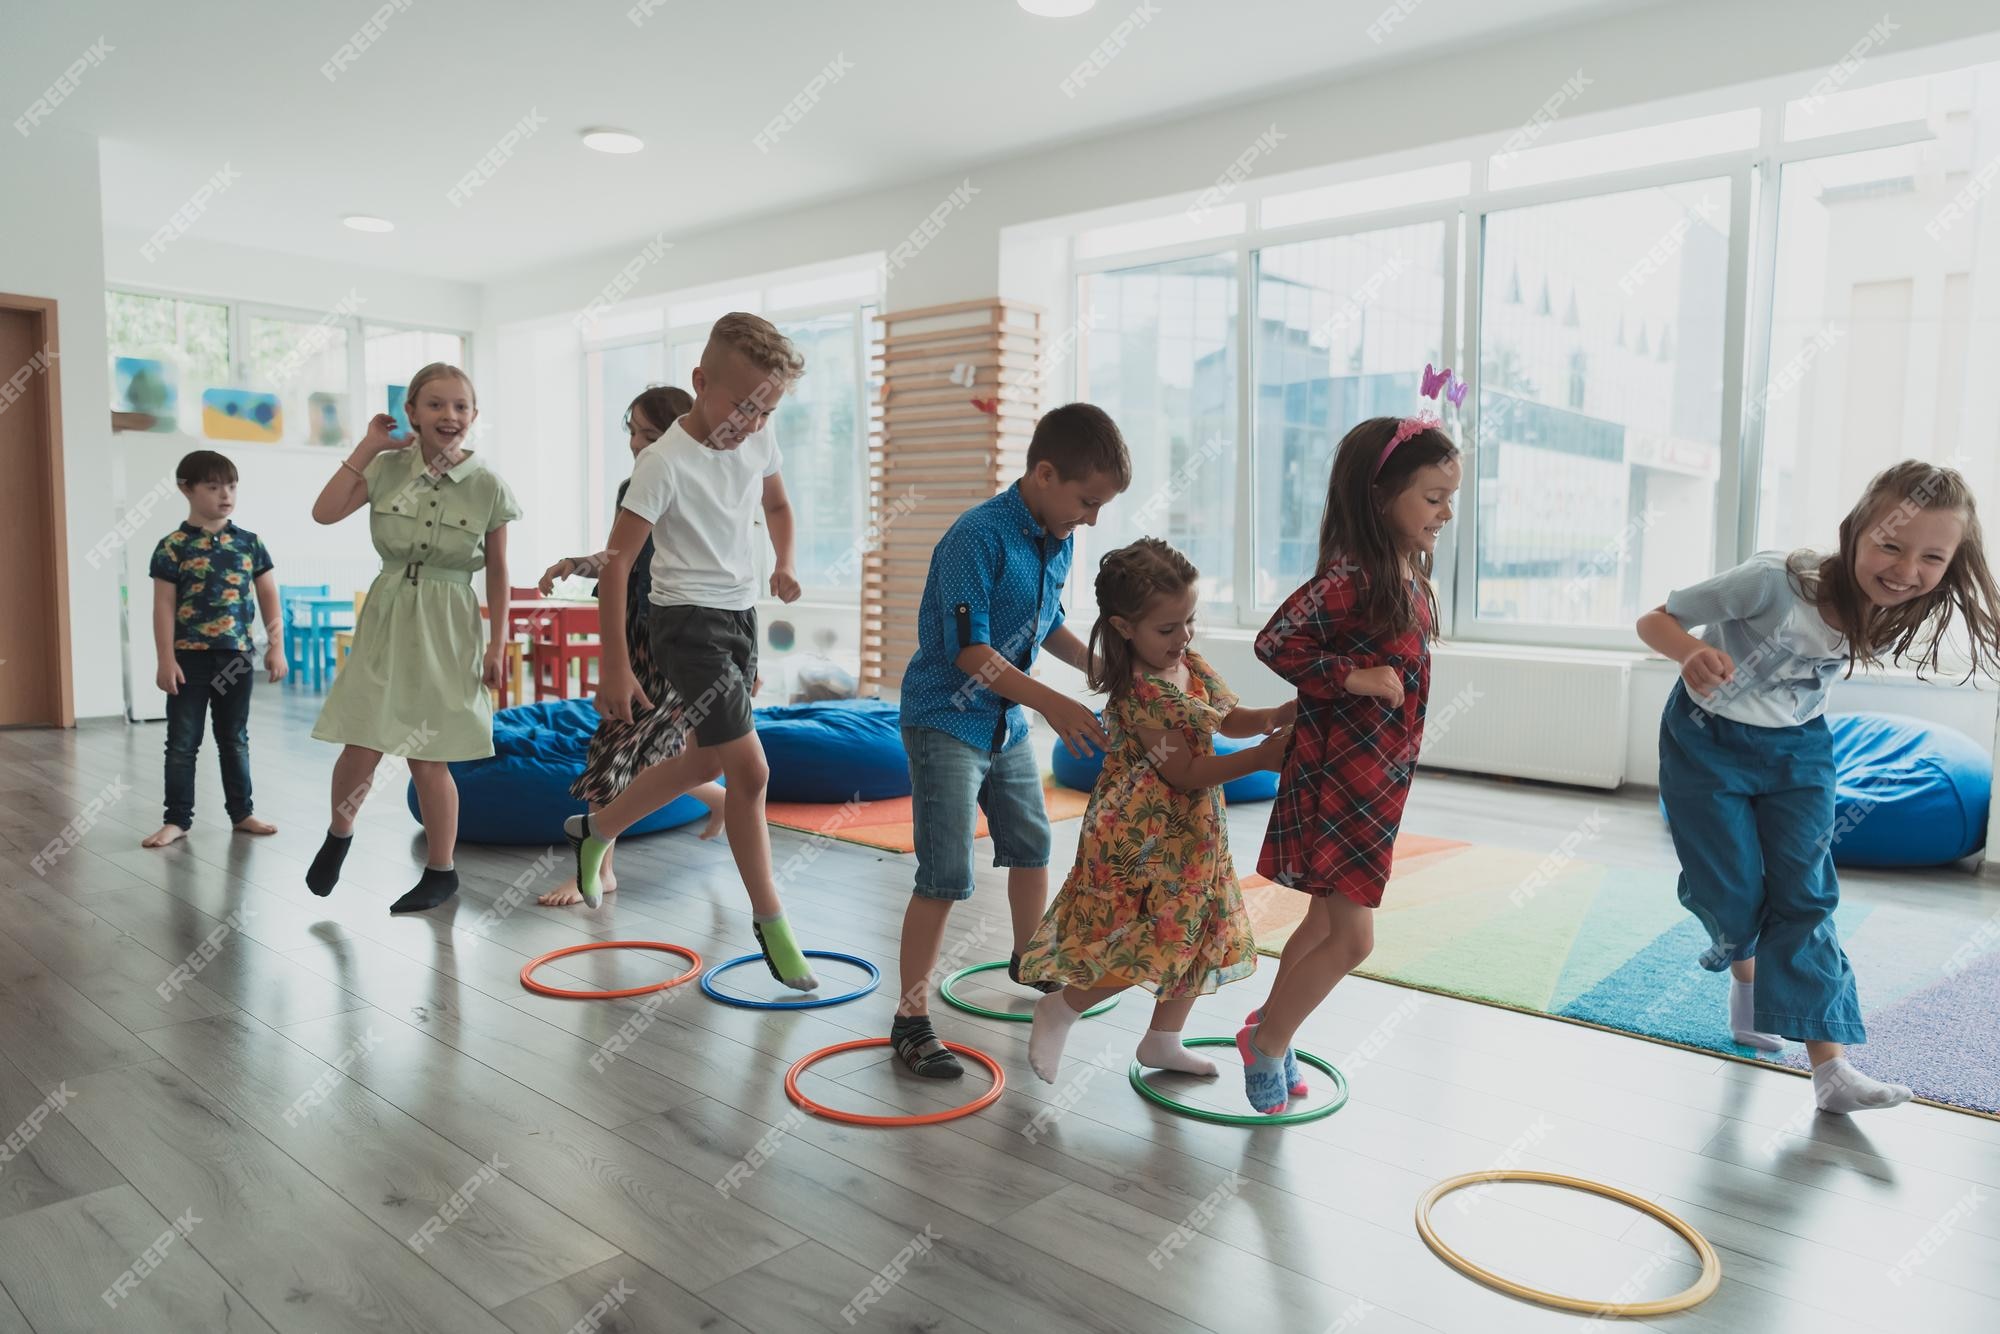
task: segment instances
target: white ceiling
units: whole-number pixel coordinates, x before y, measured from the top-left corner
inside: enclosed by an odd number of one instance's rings
[[[1077,19],[1037,19],[1010,0],[608,0],[197,0],[74,0],[7,22],[0,74],[7,101],[25,108],[100,36],[111,49],[44,123],[101,137],[106,224],[152,233],[226,165],[236,175],[188,231],[191,236],[441,277],[485,281],[655,233],[686,236],[729,220],[926,177],[1034,148],[1340,76],[1377,60],[1414,61],[1441,50],[1640,7],[1651,0],[1403,0],[1410,12],[1377,43],[1367,31],[1397,0],[1150,0],[1105,0]],[[766,154],[752,140],[821,70],[843,56],[850,67]],[[461,206],[447,192],[532,111],[546,120]],[[584,149],[577,133],[592,125],[628,129],[647,139],[646,152],[618,158]],[[1070,97],[1060,85],[1127,18],[1141,12],[1121,50]],[[380,8],[391,10],[372,43],[332,82],[321,69]],[[393,235],[362,235],[340,225],[350,212],[395,220]],[[639,26],[627,16],[640,3],[655,6]]]

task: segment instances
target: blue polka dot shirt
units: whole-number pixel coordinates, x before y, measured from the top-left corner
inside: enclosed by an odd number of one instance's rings
[[[1024,709],[999,696],[956,666],[959,652],[973,644],[988,644],[1021,671],[1028,671],[1042,642],[1065,620],[1060,598],[1072,564],[1073,539],[1054,540],[1033,518],[1018,484],[961,514],[934,549],[918,613],[919,646],[906,670],[901,689],[901,724],[939,730],[979,748],[998,752],[1022,740],[1029,729]]]

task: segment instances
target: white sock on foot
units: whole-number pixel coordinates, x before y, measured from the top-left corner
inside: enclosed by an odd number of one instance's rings
[[[1776,1052],[1787,1044],[1781,1036],[1754,1031],[1754,982],[1732,979],[1729,997],[1729,1021],[1733,1039],[1739,1044],[1760,1050]]]
[[[1034,1006],[1030,1037],[1030,1063],[1034,1071],[1044,1082],[1053,1083],[1058,1072],[1067,1037],[1079,1013],[1065,1000],[1062,990],[1043,995]]]
[[[1217,1063],[1182,1046],[1181,1033],[1152,1029],[1146,1033],[1137,1047],[1136,1056],[1142,1066],[1189,1073],[1204,1077],[1216,1077],[1220,1071]]]
[[[1824,1111],[1840,1114],[1863,1110],[1893,1107],[1908,1101],[1914,1095],[1909,1087],[1876,1080],[1855,1068],[1845,1056],[1825,1061],[1813,1068],[1812,1074],[1817,1106]]]

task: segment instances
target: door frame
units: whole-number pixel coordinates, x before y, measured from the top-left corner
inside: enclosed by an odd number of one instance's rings
[[[76,725],[70,624],[66,500],[63,460],[61,397],[61,354],[58,326],[58,304],[55,299],[0,292],[0,310],[26,312],[33,325],[35,342],[48,351],[43,403],[37,435],[45,457],[47,482],[40,497],[46,529],[55,541],[52,593],[55,619],[47,665],[56,671],[56,726],[72,728]]]

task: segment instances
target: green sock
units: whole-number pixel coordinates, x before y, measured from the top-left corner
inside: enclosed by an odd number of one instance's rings
[[[567,817],[564,824],[565,833],[575,853],[578,890],[587,906],[595,908],[600,905],[602,896],[599,874],[603,858],[615,840],[598,837],[591,830],[587,815]]]
[[[765,958],[774,976],[786,986],[803,991],[813,991],[818,984],[794,938],[788,922],[782,912],[772,917],[753,916],[753,928]]]

